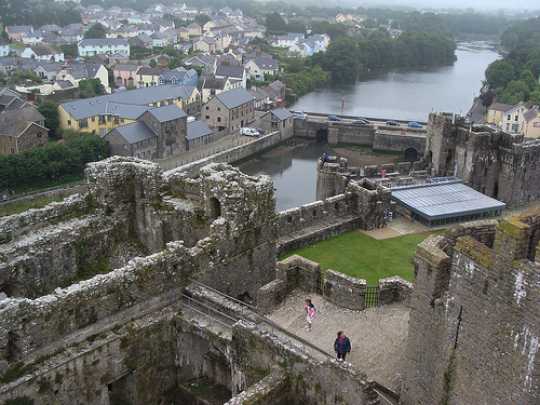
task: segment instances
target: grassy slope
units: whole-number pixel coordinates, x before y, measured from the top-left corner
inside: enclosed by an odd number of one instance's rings
[[[430,232],[402,236],[384,240],[377,240],[357,231],[353,231],[319,243],[287,253],[287,256],[297,254],[319,263],[323,269],[331,269],[359,278],[367,279],[368,284],[373,285],[377,283],[379,279],[396,275],[410,281],[414,279],[414,271],[412,261],[417,244],[429,236]]]

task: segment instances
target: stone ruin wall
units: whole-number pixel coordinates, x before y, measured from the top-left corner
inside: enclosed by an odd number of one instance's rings
[[[440,235],[431,237],[419,245],[415,260],[416,280],[410,303],[411,308],[405,370],[401,401],[403,405],[462,404],[531,404],[540,402],[540,381],[538,372],[540,365],[539,345],[540,331],[540,294],[538,288],[540,281],[539,247],[540,233],[540,212],[536,211],[518,217],[500,220],[497,225],[487,221],[457,229],[447,237]]]
[[[266,177],[254,178],[246,176],[229,166],[216,164],[202,169],[196,180],[173,172],[164,176],[153,163],[128,158],[113,158],[90,165],[86,172],[89,190],[85,196],[71,197],[64,202],[3,219],[1,225],[2,249],[20,252],[25,249],[25,273],[32,276],[25,280],[25,290],[4,289],[7,297],[0,303],[0,399],[25,397],[62,403],[103,404],[108,381],[118,380],[127,369],[106,363],[149,362],[144,373],[157,373],[151,379],[138,380],[144,393],[134,403],[149,403],[164,395],[165,389],[154,366],[159,369],[163,355],[156,355],[156,364],[145,357],[144,341],[150,344],[150,338],[133,339],[133,347],[143,346],[144,351],[136,358],[125,353],[131,344],[119,342],[118,332],[128,324],[135,330],[155,324],[161,325],[161,315],[177,305],[182,289],[192,277],[218,287],[230,295],[256,298],[257,288],[274,278],[276,238],[272,182]],[[118,240],[135,240],[145,253],[114,270],[108,268],[106,274],[91,274],[89,264],[70,252],[92,251],[94,256],[109,259],[110,248]],[[66,268],[76,272],[83,268],[85,277],[66,288],[59,288],[58,277]],[[19,269],[2,256],[2,281]],[[95,350],[106,350],[102,357],[92,349],[93,342],[111,337],[112,341]],[[74,395],[71,391],[75,383],[81,391]],[[71,345],[78,350],[63,351],[65,345]],[[55,364],[51,371],[47,363],[53,359]],[[20,381],[27,373],[34,376]],[[175,241],[185,237],[189,243]],[[58,250],[68,253],[59,257]],[[170,335],[170,325],[164,328]]]
[[[276,309],[294,289],[300,289],[308,293],[314,293],[322,295],[325,299],[341,307],[353,310],[364,310],[366,290],[368,286],[366,280],[348,276],[330,269],[322,270],[319,264],[298,255],[293,255],[277,263],[276,279],[260,288],[258,292],[257,300],[258,310],[262,313],[269,313]],[[379,304],[384,305],[396,303],[407,303],[412,290],[412,284],[399,277],[395,276],[379,280]]]
[[[431,176],[457,176],[464,180],[466,184],[483,193],[506,203],[510,206],[519,206],[540,198],[540,184],[537,180],[540,175],[540,142],[536,140],[526,140],[520,135],[513,135],[482,126],[471,126],[460,117],[452,116],[448,114],[430,114],[427,135],[427,145],[425,159],[430,166]]]

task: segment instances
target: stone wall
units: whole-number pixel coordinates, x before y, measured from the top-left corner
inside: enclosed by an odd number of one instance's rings
[[[211,163],[233,163],[247,158],[263,151],[291,138],[294,134],[285,132],[283,133],[278,131],[270,134],[262,136],[250,142],[212,155],[208,157],[171,170],[170,172],[174,172],[178,171],[192,175],[197,175],[201,168]]]
[[[339,403],[345,405],[375,405],[380,403],[378,395],[366,377],[353,369],[332,359],[316,360],[302,348],[291,345],[288,341],[259,328],[252,324],[241,321],[234,325],[232,343],[233,357],[237,372],[245,387],[249,387],[271,373],[272,368],[278,365],[287,375],[292,401],[287,403],[296,405],[305,404]]]
[[[260,288],[258,293],[257,308],[262,313],[271,313],[294,289],[300,289],[308,293],[322,294],[325,299],[341,307],[353,310],[365,310],[365,299],[367,284],[366,280],[358,279],[330,269],[322,270],[319,264],[298,255],[293,255],[278,262],[276,272],[276,279]],[[396,276],[379,280],[379,304],[384,305],[408,302],[413,286],[408,282]]]
[[[525,140],[522,135],[514,135],[482,126],[471,126],[460,117],[447,114],[430,114],[428,126],[426,153],[425,158],[429,165],[433,176],[457,176],[464,180],[466,184],[481,192],[506,203],[510,206],[518,206],[540,198],[540,184],[537,180],[540,173],[540,167],[538,163],[540,148],[540,142],[536,140]]]
[[[415,288],[411,298],[411,309],[403,388],[401,398],[402,404],[433,404],[437,403],[460,404],[487,403],[497,405],[512,403],[532,404],[540,401],[540,382],[537,371],[540,366],[539,344],[540,322],[540,295],[536,286],[540,279],[536,254],[539,236],[540,211],[499,221],[491,248],[473,236],[489,235],[488,228],[478,227],[468,235],[458,237],[432,236],[419,245],[416,256],[416,277]]]
[[[417,132],[413,129],[409,128],[406,135],[393,131],[376,131],[374,137],[372,146],[374,150],[393,152],[404,152],[411,148],[417,151],[419,157],[423,155],[425,151],[426,141],[425,130],[416,130]]]

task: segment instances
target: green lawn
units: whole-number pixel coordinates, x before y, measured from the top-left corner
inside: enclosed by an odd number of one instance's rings
[[[357,231],[352,231],[298,250],[286,253],[285,257],[297,254],[319,263],[322,269],[330,269],[359,278],[366,279],[369,285],[376,285],[379,279],[396,275],[410,281],[414,279],[414,271],[412,260],[417,245],[431,234],[431,232],[407,235],[383,240],[378,240]]]
[[[18,201],[4,204],[0,205],[0,217],[10,215],[17,214],[32,208],[41,208],[52,202],[57,201],[61,201],[66,197],[54,196],[41,196],[30,200]]]

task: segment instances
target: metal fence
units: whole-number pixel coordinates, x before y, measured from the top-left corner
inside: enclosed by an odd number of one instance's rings
[[[367,286],[365,290],[364,300],[364,304],[365,308],[378,307],[379,305],[379,296],[380,290],[379,286]]]

